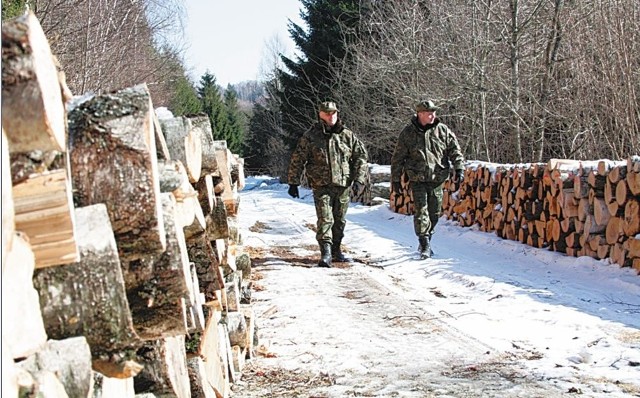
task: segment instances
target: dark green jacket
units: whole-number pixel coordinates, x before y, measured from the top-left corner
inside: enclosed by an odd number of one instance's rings
[[[464,170],[464,158],[455,134],[444,124],[437,119],[433,124],[425,127],[419,126],[415,115],[411,122],[400,133],[391,161],[391,182],[399,182],[403,170],[407,173],[409,180],[413,182],[433,182],[437,184],[443,183],[449,176],[451,164],[455,170]]]
[[[364,183],[367,169],[368,155],[363,144],[351,130],[343,127],[340,121],[332,128],[328,128],[321,120],[305,132],[298,142],[297,146],[291,157],[288,173],[288,183],[298,185],[305,167],[308,181],[312,189],[324,186],[336,186],[349,187],[353,181]]]

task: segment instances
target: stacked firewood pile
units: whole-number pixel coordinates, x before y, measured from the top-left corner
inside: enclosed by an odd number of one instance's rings
[[[2,396],[91,397],[131,397],[135,395],[173,397],[228,397],[231,383],[240,377],[244,361],[253,355],[255,321],[250,303],[250,257],[244,253],[236,219],[239,205],[238,192],[244,186],[243,161],[228,150],[224,141],[214,141],[207,116],[175,117],[155,111],[145,84],[102,95],[71,98],[62,73],[56,66],[42,29],[32,13],[2,25],[2,324]]]
[[[587,162],[553,159],[547,163],[514,166],[480,163],[466,169],[464,182],[459,187],[450,181],[445,184],[443,212],[450,219],[458,221],[463,226],[477,225],[481,231],[492,231],[501,237],[522,242],[535,247],[544,247],[573,256],[588,256],[598,259],[607,259],[621,266],[631,266],[640,272],[640,181],[640,157],[634,155],[623,161],[600,160]]]
[[[353,186],[350,193],[350,198],[351,202],[361,203],[368,206],[378,204],[380,204],[388,199],[390,194],[390,166],[386,165],[369,164],[366,176],[366,180],[364,185],[359,192]]]

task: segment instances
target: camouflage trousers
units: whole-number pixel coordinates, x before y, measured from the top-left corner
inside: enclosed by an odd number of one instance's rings
[[[417,236],[431,236],[436,225],[442,213],[443,189],[443,184],[436,185],[432,183],[411,182],[411,188],[413,192],[414,206],[414,231]]]
[[[313,190],[314,201],[316,210],[317,220],[317,229],[316,238],[319,244],[326,243],[338,243],[342,241],[344,234],[344,230],[346,223],[346,215],[350,200],[349,195],[349,188],[336,186],[325,186]]]

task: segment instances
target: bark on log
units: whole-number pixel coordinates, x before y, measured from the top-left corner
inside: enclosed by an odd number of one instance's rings
[[[202,170],[202,145],[200,140],[200,136],[192,127],[190,120],[184,117],[180,116],[169,119],[160,119],[160,122],[167,146],[172,159],[181,161],[185,168],[190,182],[194,183],[199,180]]]
[[[69,114],[70,154],[75,203],[79,206],[86,206],[98,203],[106,203],[118,247],[121,260],[133,260],[146,253],[165,251],[166,244],[160,197],[158,169],[152,119],[153,109],[149,92],[145,84],[114,93],[95,97],[77,106]]]
[[[7,345],[12,358],[19,358],[28,356],[36,352],[46,343],[47,337],[39,304],[38,293],[33,287],[34,255],[24,235],[16,232],[6,257],[5,269],[2,274],[2,339]]]
[[[227,328],[229,335],[229,339],[231,346],[238,346],[242,348],[247,348],[247,336],[248,330],[246,321],[244,313],[240,312],[228,312],[226,315],[226,320]]]
[[[173,160],[159,160],[158,163],[159,177],[160,193],[172,192],[182,186],[185,182],[186,173],[183,173],[184,168],[179,161]]]
[[[211,245],[211,243],[205,234],[201,234],[188,242],[188,251],[189,259],[195,263],[200,288],[200,292],[204,294],[206,302],[213,301],[217,299],[215,292],[224,288],[224,281],[222,273],[220,269],[218,260]]]
[[[56,65],[47,40],[39,22],[31,11],[13,20],[3,22],[2,27],[2,123],[9,141],[10,153],[31,151],[37,149],[44,151],[52,150],[65,151],[66,112]]]
[[[186,245],[182,230],[175,225],[175,206],[173,196],[165,192],[161,197],[167,247],[162,254],[151,254],[136,260],[123,262],[125,283],[127,290],[127,294],[135,328],[139,336],[145,340],[153,340],[187,333],[181,299],[186,298],[187,302],[192,303],[194,298],[191,288],[190,268]]]
[[[53,267],[37,270],[33,278],[34,283],[39,293],[45,327],[50,338],[59,339],[81,336],[85,336],[91,348],[92,356],[95,358],[115,352],[138,348],[142,343],[134,330],[131,313],[129,309],[121,266],[117,253],[117,248],[105,204],[98,204],[76,209],[76,215],[78,222],[78,243],[80,250],[80,258],[78,262],[62,267]]]
[[[191,394],[191,398],[217,398],[215,392],[210,384],[208,383],[205,365],[203,359],[200,357],[187,358],[187,365],[190,382]]]
[[[185,336],[176,336],[159,340],[147,342],[137,353],[139,358],[143,359],[144,368],[134,379],[134,385],[136,393],[148,392],[165,397],[191,398],[191,392],[187,367],[185,345]]]
[[[224,239],[229,237],[229,229],[227,215],[227,209],[223,201],[217,198],[215,206],[209,214],[205,216],[206,222],[206,228],[207,234],[210,240]]]
[[[16,228],[29,236],[29,240],[35,255],[37,268],[66,264],[78,261],[79,255],[76,239],[76,226],[71,184],[68,179],[66,170],[61,169],[32,175],[26,180],[13,186],[13,193]]]
[[[156,143],[156,153],[157,159],[167,162],[171,160],[171,155],[167,146],[166,140],[162,130],[162,126],[156,113],[157,112],[153,112],[153,116],[154,136]]]
[[[201,163],[202,175],[214,174],[215,175],[220,176],[220,171],[218,167],[215,149],[213,134],[209,117],[205,114],[201,114],[186,117],[190,120],[192,128],[196,135],[200,139],[202,151],[202,159]]]

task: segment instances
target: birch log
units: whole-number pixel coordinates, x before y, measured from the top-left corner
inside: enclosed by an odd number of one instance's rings
[[[191,123],[192,129],[201,142],[202,156],[202,175],[211,174],[220,175],[215,150],[213,134],[209,117],[205,114],[201,115],[197,115],[188,117]]]
[[[138,350],[138,357],[143,359],[144,367],[142,371],[134,378],[134,386],[136,393],[149,392],[161,397],[191,398],[191,393],[186,361],[185,340],[185,336],[176,336],[160,340],[147,342],[144,347]]]
[[[47,337],[38,299],[38,294],[33,285],[34,261],[34,256],[24,234],[16,233],[12,240],[12,244],[7,254],[5,268],[2,275],[2,339],[8,345],[12,358],[26,357],[36,352],[46,343]]]
[[[191,183],[197,182],[200,177],[202,170],[202,145],[200,141],[200,135],[193,129],[189,119],[181,116],[167,119],[160,119],[160,122],[168,150],[172,159],[181,161],[185,167]]]
[[[153,340],[187,333],[181,299],[186,298],[190,305],[195,299],[191,290],[191,278],[189,260],[182,230],[175,224],[175,204],[172,195],[164,192],[161,197],[167,246],[166,250],[159,254],[150,254],[140,259],[123,262],[125,283],[127,290],[127,294],[135,328],[140,337],[145,340]]]
[[[113,93],[95,97],[79,105],[69,113],[70,159],[76,206],[87,206],[98,203],[106,203],[118,247],[121,260],[132,260],[140,257],[144,254],[165,251],[166,241],[160,199],[158,168],[153,128],[153,109],[149,92],[146,85],[140,85]]]
[[[2,270],[4,274],[6,256],[10,248],[15,228],[14,208],[10,170],[8,144],[3,128],[2,130],[2,139],[1,143],[2,157],[2,177],[1,181],[2,193]]]
[[[76,209],[76,216],[78,220],[78,243],[80,250],[80,258],[78,262],[62,267],[53,267],[37,270],[33,279],[40,296],[40,303],[47,332],[50,338],[59,339],[81,336],[85,336],[91,348],[93,358],[137,347],[143,344],[135,332],[128,303],[121,266],[117,252],[117,247],[105,205],[97,204]]]
[[[3,21],[2,28],[2,123],[8,137],[10,153],[25,152],[37,149],[44,151],[52,150],[65,151],[66,114],[57,68],[47,40],[39,22],[31,11],[13,20]]]

